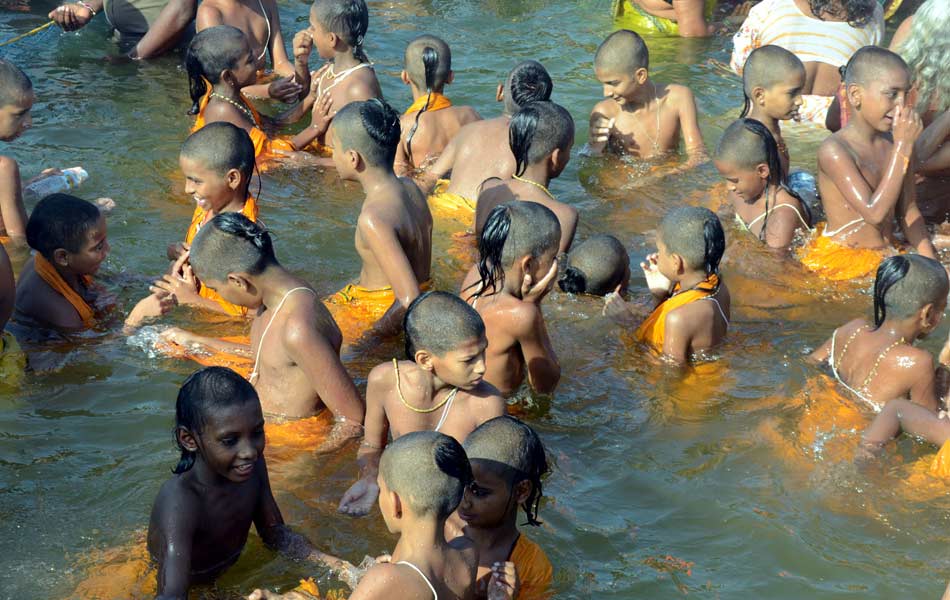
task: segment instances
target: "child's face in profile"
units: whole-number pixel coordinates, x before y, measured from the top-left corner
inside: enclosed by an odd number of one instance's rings
[[[770,118],[780,120],[789,120],[797,117],[799,109],[803,103],[802,90],[805,85],[805,72],[796,70],[788,75],[785,80],[763,91],[763,109]]]
[[[472,390],[480,384],[485,372],[485,351],[487,347],[487,339],[483,336],[478,338],[473,338],[461,344],[456,348],[445,353],[441,356],[432,355],[433,374],[445,383],[463,390]]]
[[[504,521],[510,510],[518,505],[513,486],[493,470],[486,467],[482,459],[471,459],[471,463],[474,480],[465,490],[462,500],[457,510],[459,517],[471,527],[489,529],[500,526]]]
[[[335,49],[333,41],[325,27],[317,19],[314,10],[311,10],[309,16],[309,26],[308,31],[310,34],[319,56],[324,59],[329,59],[334,57]]]
[[[180,156],[180,167],[185,178],[185,192],[192,196],[197,206],[203,211],[217,213],[228,204],[234,188],[226,175],[222,175],[206,167],[202,161],[184,155]]]
[[[226,280],[222,281],[204,277],[200,271],[200,265],[191,264],[195,275],[205,287],[217,293],[227,302],[253,310],[259,308],[262,303],[260,296],[250,293],[245,285],[240,284],[237,280],[229,276]]]
[[[196,437],[199,444],[199,455],[214,473],[234,483],[241,483],[251,478],[265,447],[264,421],[260,402],[248,401],[216,409],[213,414],[206,414],[204,428]]]
[[[597,79],[603,86],[603,96],[611,98],[619,104],[624,105],[628,99],[632,98],[641,85],[637,82],[636,74],[629,74],[617,73],[612,70],[595,67],[595,74]]]
[[[866,122],[879,132],[888,132],[892,130],[894,122],[895,110],[898,105],[904,105],[907,94],[911,86],[910,77],[906,70],[893,68],[882,73],[880,77],[866,85],[861,87],[863,91],[861,98],[859,111]]]
[[[244,57],[239,60],[232,70],[231,70],[238,88],[244,88],[257,82],[257,76],[258,62],[256,57],[246,40],[244,41],[244,52],[240,55]]]
[[[672,255],[669,251],[662,239],[658,236],[656,241],[657,243],[657,267],[661,274],[669,280],[676,283],[680,278],[678,270],[678,266]]]
[[[714,163],[721,176],[725,179],[728,191],[734,193],[745,202],[753,203],[761,197],[767,185],[767,179],[763,178],[758,169],[740,167],[731,161],[718,159]]]
[[[32,91],[23,94],[14,102],[0,108],[0,140],[7,142],[12,141],[19,137],[28,129],[32,126],[31,109],[34,103],[34,95]]]
[[[76,273],[80,275],[93,275],[97,273],[101,265],[107,257],[111,249],[107,239],[107,227],[105,217],[100,215],[95,224],[87,230],[85,238],[78,252],[74,253],[67,252],[67,259],[69,267]]]

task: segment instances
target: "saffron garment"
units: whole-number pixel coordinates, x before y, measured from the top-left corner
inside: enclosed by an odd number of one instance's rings
[[[517,600],[541,600],[550,597],[550,587],[553,575],[553,568],[548,558],[542,549],[521,533],[508,559],[515,564],[520,584],[520,589]]]
[[[798,258],[805,267],[825,279],[836,281],[843,281],[872,276],[876,271],[882,260],[894,252],[888,249],[852,248],[841,244],[823,233],[827,223],[820,223],[811,239],[798,251]]]
[[[51,263],[39,253],[35,253],[34,258],[34,268],[37,275],[55,291],[66,299],[77,312],[86,328],[92,328],[96,323],[94,310],[85,300],[82,296],[70,287]],[[92,285],[92,278],[88,276],[81,276],[80,280],[85,287]]]
[[[431,92],[416,99],[409,107],[406,111],[405,116],[421,110],[428,104],[427,112],[431,112],[440,110],[451,107],[452,103],[447,97],[440,93],[436,92]]]
[[[657,351],[662,352],[665,338],[665,321],[669,313],[676,309],[696,301],[708,299],[719,303],[714,297],[719,285],[719,277],[713,273],[708,278],[692,289],[680,291],[678,284],[669,298],[657,306],[635,332],[635,339],[640,342],[646,343],[654,347]]]
[[[279,151],[293,151],[297,150],[288,137],[281,137],[269,138],[262,128],[262,121],[259,113],[245,97],[241,95],[241,101],[253,117],[254,127],[248,132],[255,148],[255,155],[257,159],[279,156]],[[206,82],[207,91],[199,103],[199,111],[191,131],[193,133],[203,128],[206,124],[204,114],[212,93],[212,86]]]
[[[323,301],[340,329],[345,343],[351,343],[357,340],[373,326],[389,309],[396,301],[395,295],[391,286],[375,289],[370,289],[354,284],[348,284],[344,288]],[[432,280],[421,283],[420,291],[426,291],[432,288]]]

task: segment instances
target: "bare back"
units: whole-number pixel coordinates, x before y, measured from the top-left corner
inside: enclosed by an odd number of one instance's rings
[[[463,126],[482,119],[472,106],[452,106],[436,111],[427,111],[419,116],[418,111],[403,115],[401,119],[402,135],[396,157],[396,175],[404,175],[413,171],[423,171],[434,162]],[[417,123],[418,116],[418,124],[411,140],[411,156],[409,153],[410,147],[407,143],[408,134]]]
[[[578,219],[578,212],[575,208],[557,200],[548,192],[537,185],[514,179],[506,180],[492,180],[486,181],[482,191],[477,198],[475,228],[476,236],[480,236],[488,216],[496,206],[510,201],[517,200],[532,202],[543,205],[552,211],[558,219],[561,229],[561,238],[559,246],[559,253],[564,253],[569,250],[575,235]]]
[[[255,58],[258,58],[260,67],[264,66],[264,61],[274,34],[274,24],[277,13],[276,5],[273,0],[205,0],[198,5],[196,21],[196,32],[218,25],[227,25],[232,26],[244,32]],[[266,14],[261,10],[266,9]]]
[[[451,182],[446,191],[471,200],[478,198],[481,184],[487,179],[494,177],[508,179],[513,175],[516,167],[515,159],[510,149],[508,135],[509,117],[503,116],[479,121],[463,126],[451,143],[454,149],[451,167]]]

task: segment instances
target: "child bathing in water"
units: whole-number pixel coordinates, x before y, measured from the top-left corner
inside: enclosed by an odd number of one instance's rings
[[[692,92],[686,87],[674,84],[658,84],[650,79],[648,49],[642,38],[633,31],[620,30],[611,34],[598,48],[594,61],[594,68],[597,79],[602,83],[605,99],[594,106],[590,118],[589,146],[592,153],[601,155],[605,150],[627,153],[642,159],[656,159],[678,148],[682,137],[688,157],[687,165],[692,166],[702,161],[706,153],[698,122],[696,105]]]
[[[549,470],[543,445],[532,428],[515,418],[507,415],[489,420],[474,430],[463,443],[472,467],[474,481],[466,490],[457,512],[464,524],[463,535],[473,541],[478,550],[479,562],[476,584],[476,598],[494,597],[492,587],[501,586],[520,600],[539,600],[548,597],[554,569],[543,550],[519,531],[517,525],[519,506],[524,510],[528,525],[539,526],[538,511],[542,495],[542,478]],[[514,593],[515,580],[519,591]]]
[[[717,216],[706,208],[683,207],[670,211],[661,221],[657,233],[657,253],[649,255],[641,265],[650,291],[657,303],[653,311],[636,330],[635,338],[678,363],[687,363],[695,353],[715,347],[725,338],[729,324],[731,300],[728,289],[719,276],[719,265],[725,249],[724,232]],[[628,325],[633,319],[633,308],[623,300],[618,291],[608,295],[605,300],[604,314]]]
[[[574,123],[569,111],[554,103],[543,101],[527,104],[512,117],[509,126],[509,145],[515,160],[515,170],[511,178],[502,180],[490,179],[485,181],[476,206],[476,234],[480,234],[488,216],[497,205],[512,201],[530,201],[546,206],[558,217],[561,229],[559,253],[563,254],[569,250],[577,227],[578,212],[575,208],[557,200],[548,189],[550,180],[559,176],[568,163],[574,140]]]
[[[626,293],[630,277],[629,257],[623,244],[616,238],[610,235],[593,236],[574,246],[566,258],[566,268],[557,283],[563,292],[577,294],[588,294],[596,296],[602,296],[615,291]]]
[[[0,244],[0,373],[1,385],[15,386],[19,381],[22,373],[26,367],[26,357],[12,333],[4,330],[14,310],[15,298],[15,281],[12,265],[4,247]]]
[[[485,324],[487,339],[485,379],[507,396],[512,395],[527,377],[530,386],[539,393],[548,394],[553,392],[560,378],[560,365],[547,331],[540,305],[554,283],[558,268],[557,256],[561,235],[558,219],[549,208],[533,202],[513,202],[497,206],[488,217],[478,241],[479,258],[462,283],[460,294],[481,316]]]
[[[389,432],[394,440],[411,431],[429,430],[440,431],[462,442],[474,428],[489,419],[505,414],[505,403],[498,390],[484,380],[486,339],[484,323],[478,313],[458,297],[444,292],[427,292],[412,302],[405,316],[406,360],[387,362],[375,367],[368,376],[365,434],[357,456],[361,477],[346,493],[340,503],[340,511],[353,515],[367,514],[377,496],[376,480],[380,455],[386,446]]]
[[[219,25],[202,31],[195,35],[186,52],[185,65],[189,79],[190,96],[193,103],[190,114],[197,115],[191,132],[199,130],[208,123],[222,121],[229,122],[247,131],[254,144],[255,154],[258,158],[301,151],[316,138],[318,133],[313,127],[306,128],[290,139],[268,137],[263,128],[292,123],[300,119],[314,104],[315,95],[311,93],[302,102],[275,118],[265,120],[242,94],[241,90],[255,82],[257,78],[257,60],[243,32],[228,25]]]
[[[752,234],[772,248],[788,248],[799,231],[810,231],[810,217],[805,205],[787,185],[786,173],[782,165],[780,151],[774,138],[765,125],[755,119],[745,118],[733,123],[726,129],[717,147],[714,163],[717,169],[726,181],[738,224],[745,231]]]
[[[186,348],[196,345],[220,352],[253,358],[254,366],[249,378],[268,413],[284,419],[302,419],[315,417],[328,407],[337,422],[321,450],[339,445],[362,432],[363,404],[339,357],[342,338],[339,330],[310,285],[289,272],[277,261],[269,233],[239,213],[227,212],[215,217],[199,231],[195,238],[189,256],[196,277],[225,300],[253,311],[256,316],[251,326],[249,346],[197,335],[173,327],[162,334],[167,341]],[[193,276],[185,284],[194,285]],[[191,274],[187,269],[184,273],[187,280]]]
[[[810,355],[810,360],[816,363],[827,362],[836,378],[858,398],[877,408],[893,398],[905,398],[935,414],[944,405],[938,397],[946,392],[943,379],[944,369],[935,370],[932,357],[928,351],[915,347],[914,343],[934,330],[939,325],[946,307],[950,283],[945,269],[935,260],[918,255],[900,255],[886,258],[878,268],[874,288],[874,325],[863,319],[856,319],[835,330],[832,337]],[[940,357],[942,365],[950,353],[950,346],[945,345]]]
[[[769,45],[755,49],[747,58],[742,72],[744,97],[744,103],[740,118],[748,117],[762,123],[771,134],[778,149],[783,171],[787,174],[791,165],[789,151],[781,132],[780,121],[785,120],[798,119],[798,111],[802,104],[802,91],[805,85],[806,73],[804,66],[800,59],[794,54],[779,46]]]
[[[252,522],[265,544],[294,559],[312,561],[340,571],[348,566],[345,562],[318,551],[302,536],[291,531],[285,524],[271,491],[264,455],[264,419],[257,393],[249,383],[230,369],[209,366],[191,375],[180,388],[176,404],[175,441],[182,454],[173,476],[162,485],[152,507],[147,539],[149,553],[158,566],[158,599],[185,600],[192,585],[210,583],[236,562],[244,548]]]
[[[400,79],[410,88],[414,102],[401,117],[402,134],[395,161],[394,169],[397,175],[402,176],[425,170],[428,165],[435,161],[450,141],[464,125],[482,119],[473,107],[455,106],[443,93],[445,85],[452,83],[454,76],[451,66],[451,53],[448,44],[438,37],[426,34],[418,37],[411,41],[405,52],[405,66]]]

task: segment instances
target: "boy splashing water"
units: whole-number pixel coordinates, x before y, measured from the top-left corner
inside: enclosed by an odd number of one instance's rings
[[[686,87],[674,84],[658,84],[649,78],[649,49],[638,34],[628,30],[619,30],[610,35],[598,48],[594,61],[594,68],[597,79],[603,84],[603,95],[607,98],[594,106],[590,118],[590,151],[595,154],[602,154],[605,150],[626,153],[642,159],[655,159],[678,149],[681,136],[688,156],[687,166],[693,166],[705,160],[705,147],[699,127],[696,106],[692,92]]]
[[[454,76],[451,66],[451,54],[449,46],[440,38],[430,35],[422,35],[410,42],[405,53],[405,67],[401,74],[402,82],[411,88],[413,102],[401,118],[402,136],[395,161],[395,172],[400,176],[422,171],[436,159],[463,125],[482,119],[473,107],[454,105],[443,93],[445,85],[452,83]]]
[[[912,166],[914,144],[922,130],[920,118],[914,110],[904,104],[911,85],[909,69],[901,58],[890,51],[875,47],[864,47],[853,56],[845,72],[846,97],[853,114],[848,125],[822,143],[818,153],[818,186],[827,221],[824,225],[819,224],[815,237],[799,254],[804,266],[828,280],[848,280],[870,275],[898,242],[894,232],[896,219],[909,245],[921,255],[936,259],[935,252],[917,205]]]
[[[657,303],[655,309],[636,330],[635,338],[678,363],[687,363],[695,353],[715,347],[724,339],[728,328],[731,302],[729,291],[719,276],[719,266],[725,247],[724,232],[717,216],[706,208],[682,207],[669,212],[660,223],[657,234],[657,253],[649,255],[641,265],[650,291]],[[632,320],[632,309],[617,292],[606,296],[604,313],[626,325]]]
[[[559,176],[568,163],[574,140],[574,122],[568,111],[555,103],[543,101],[528,104],[516,113],[509,123],[509,145],[516,162],[516,168],[510,179],[497,181],[489,179],[479,195],[476,210],[476,234],[480,234],[488,216],[496,206],[513,200],[530,201],[546,206],[558,217],[561,229],[559,253],[566,253],[573,241],[578,221],[578,213],[576,209],[556,199],[548,188],[550,180]]]
[[[362,263],[359,279],[327,299],[327,306],[339,324],[347,343],[356,340],[371,328],[383,335],[398,332],[405,309],[429,285],[432,241],[432,219],[424,195],[411,180],[397,177],[392,168],[400,133],[399,116],[387,103],[375,100],[351,103],[336,115],[331,133],[334,152],[333,158],[342,179],[358,181],[366,194],[358,217],[355,244]]]
[[[366,432],[357,457],[361,478],[346,493],[340,503],[340,511],[353,515],[366,515],[377,496],[376,479],[380,455],[391,431],[394,440],[411,431],[428,430],[440,431],[462,442],[473,429],[487,420],[505,413],[505,403],[498,390],[484,380],[486,339],[484,324],[477,312],[456,296],[442,292],[427,292],[412,302],[405,318],[406,360],[378,365],[368,374]]]

